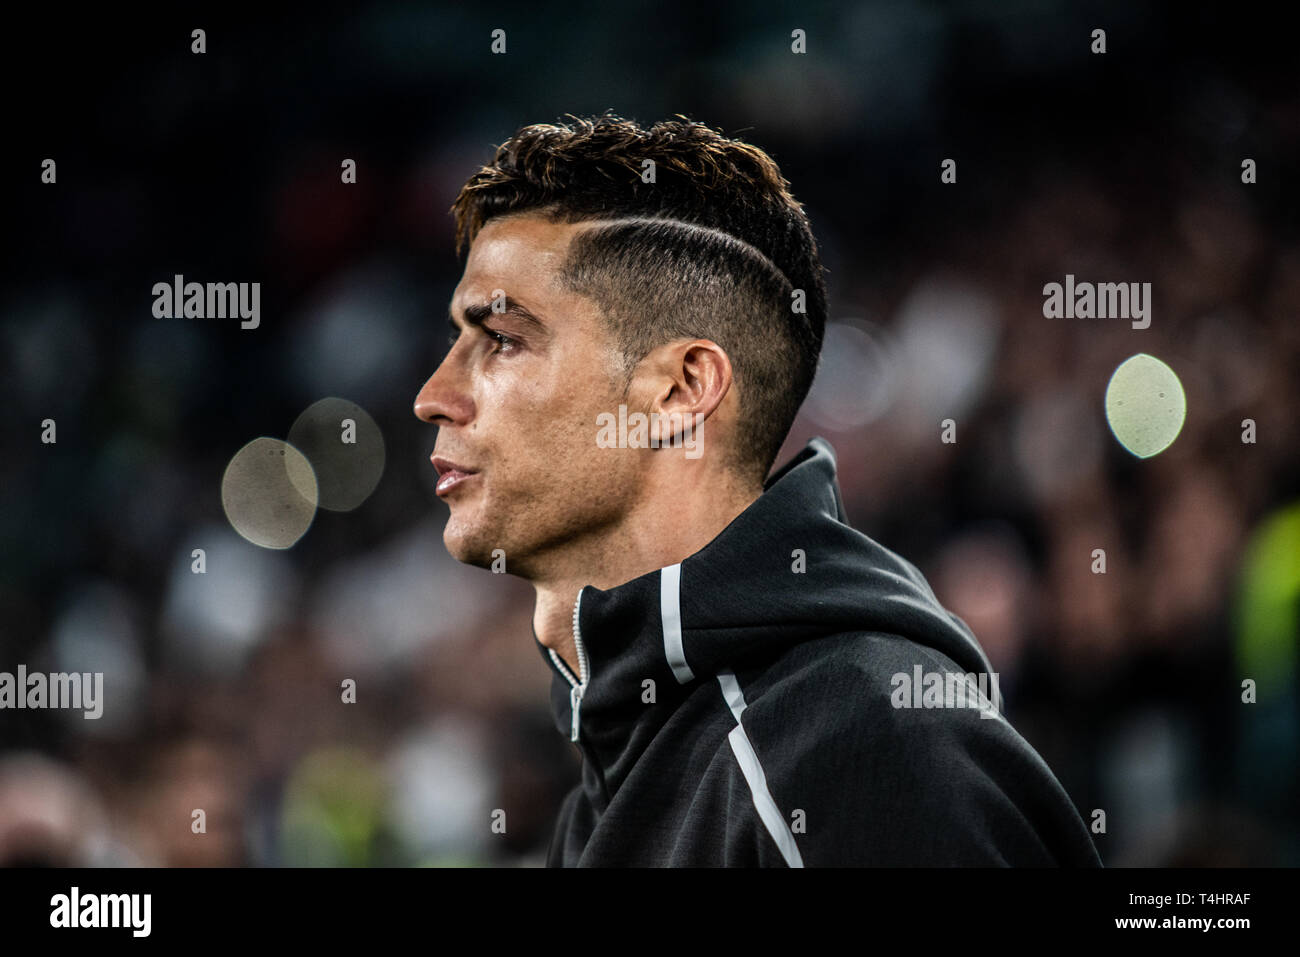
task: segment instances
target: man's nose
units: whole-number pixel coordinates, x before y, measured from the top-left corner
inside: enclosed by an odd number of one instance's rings
[[[457,368],[449,354],[423,386],[417,396],[414,405],[415,415],[423,421],[436,425],[467,424],[473,417],[473,403],[462,383],[458,381]]]

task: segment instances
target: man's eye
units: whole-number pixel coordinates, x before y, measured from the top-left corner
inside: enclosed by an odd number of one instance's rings
[[[517,345],[517,341],[500,333],[490,329],[484,328],[485,334],[499,345],[501,351],[510,351]]]

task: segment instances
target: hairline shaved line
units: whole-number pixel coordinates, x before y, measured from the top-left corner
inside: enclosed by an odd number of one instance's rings
[[[668,224],[696,234],[703,234],[722,241],[759,260],[788,286],[793,289],[793,284],[782,269],[768,256],[759,249],[743,239],[718,228],[667,217],[630,216],[579,221],[578,236],[601,228],[622,225],[645,225]]]

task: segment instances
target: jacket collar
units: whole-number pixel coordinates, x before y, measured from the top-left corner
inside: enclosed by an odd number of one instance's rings
[[[987,660],[963,622],[943,609],[916,568],[848,525],[836,476],[836,455],[826,439],[813,438],[799,454],[766,481],[763,493],[706,546],[677,565],[655,570],[606,591],[588,585],[580,590],[574,610],[575,643],[586,664],[586,682],[579,689],[561,660],[538,642],[539,651],[555,673],[550,700],[557,729],[571,738],[576,710],[581,743],[599,780],[587,784],[609,798],[676,707],[701,682],[713,681],[720,671],[771,658],[787,647],[821,636],[850,631],[889,631],[943,650],[969,670],[988,669]]]

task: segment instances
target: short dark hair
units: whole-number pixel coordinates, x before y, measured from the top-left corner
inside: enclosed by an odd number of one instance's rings
[[[826,289],[818,248],[807,217],[773,159],[756,146],[728,137],[684,116],[643,129],[633,121],[608,114],[523,127],[497,149],[492,161],[468,179],[450,210],[455,216],[457,253],[492,217],[531,213],[562,223],[593,222],[574,237],[561,277],[571,290],[588,296],[604,310],[627,375],[653,347],[683,337],[715,340],[729,355],[740,396],[741,429],[731,459],[736,469],[763,478],[771,467],[814,377],[825,329]],[[654,162],[654,182],[642,181],[646,159]]]

